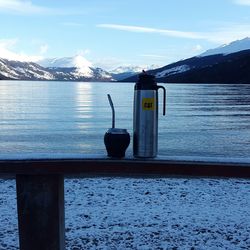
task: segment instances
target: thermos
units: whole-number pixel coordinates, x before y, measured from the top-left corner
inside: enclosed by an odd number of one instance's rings
[[[140,74],[138,80],[135,85],[134,90],[133,125],[133,151],[134,157],[145,157],[152,158],[157,156],[158,146],[158,90],[163,88],[163,115],[165,115],[166,105],[166,89],[162,86],[158,86],[153,75],[149,75],[144,72]]]

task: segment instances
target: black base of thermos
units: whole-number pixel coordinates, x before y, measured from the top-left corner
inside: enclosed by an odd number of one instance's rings
[[[104,138],[104,143],[107,151],[107,155],[110,157],[119,158],[123,158],[125,155],[126,149],[128,148],[130,141],[130,136],[126,129],[111,128],[105,133]]]

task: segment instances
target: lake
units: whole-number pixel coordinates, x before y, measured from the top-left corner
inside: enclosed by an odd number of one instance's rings
[[[249,179],[232,179],[186,178],[165,178],[143,179],[123,178],[65,179],[65,207],[66,249],[173,249],[179,247],[184,250],[193,248],[202,249],[248,249],[250,244]],[[106,154],[102,136],[111,125],[111,111],[106,94],[111,94],[116,109],[117,127],[127,128],[132,136],[133,83],[116,83],[42,82],[0,81],[0,158],[30,155],[36,157],[42,154],[54,156],[60,154],[70,155],[99,154]],[[167,113],[164,118],[161,114],[161,106],[159,112],[159,155],[171,158],[182,159],[208,157],[215,159],[232,160],[250,162],[250,85],[190,84],[165,84],[167,91]],[[14,180],[0,179],[0,249],[18,250],[18,224],[16,208],[16,189]],[[127,154],[132,156],[132,142]],[[160,101],[162,96],[160,91]]]
[[[116,127],[127,128],[132,138],[133,100],[134,83],[78,82],[21,81],[0,81],[0,121],[1,125],[0,136],[0,157],[28,154],[34,155],[39,154],[106,154],[103,139],[104,134],[111,125],[111,111],[106,94],[111,94],[115,106],[116,114]],[[164,84],[167,90],[167,109],[166,116],[162,117],[162,94],[159,90],[160,101],[159,112],[159,155],[176,158],[201,157],[235,158],[245,161],[250,162],[249,154],[250,150],[250,85],[216,84]],[[132,140],[126,154],[132,156]]]

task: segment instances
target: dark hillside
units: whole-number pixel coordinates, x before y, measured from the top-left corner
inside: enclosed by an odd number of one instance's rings
[[[242,51],[225,55],[220,54],[202,57],[194,57],[174,63],[152,71],[148,71],[148,73],[155,75],[158,82],[173,83],[250,83],[250,50],[244,50]],[[136,81],[137,76],[125,79],[125,81]],[[184,68],[185,66],[185,70],[179,70]]]

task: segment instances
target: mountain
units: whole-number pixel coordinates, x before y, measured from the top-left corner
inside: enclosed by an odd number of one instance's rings
[[[58,80],[77,80],[82,81],[86,80],[93,81],[113,81],[112,75],[108,72],[100,68],[94,67],[93,66],[91,62],[90,62],[82,56],[81,55],[77,55],[73,57],[53,58],[48,58],[37,62],[42,66],[47,68]]]
[[[86,59],[81,56],[74,57],[46,59],[37,63],[29,62],[25,62],[13,61],[5,59],[0,59],[0,79],[30,80],[45,80],[84,81],[113,81],[112,75],[105,71],[100,68],[91,67],[91,65]]]
[[[142,69],[141,67],[125,66],[120,66],[116,68],[110,71],[109,71],[114,79],[118,81],[119,81],[126,78],[130,77],[137,74],[142,71]]]
[[[210,49],[203,53],[198,56],[206,56],[220,54],[226,55],[232,53],[238,52],[244,50],[249,50],[250,48],[250,38],[248,37],[245,38],[240,40],[238,40],[234,41],[228,44],[225,44],[214,49]]]
[[[46,68],[55,78],[56,80],[65,81],[114,81],[111,74],[105,71],[100,68],[89,68],[89,71],[81,71],[81,69],[74,67],[55,67],[51,68]]]
[[[245,38],[217,48],[207,51],[200,55],[176,62],[157,69],[148,71],[148,73],[155,75],[157,82],[174,83],[250,83],[250,38]],[[138,76],[133,76],[124,80],[125,81],[136,81]]]
[[[132,66],[128,65],[130,66],[120,66],[110,71],[109,71],[114,79],[118,81],[122,80],[129,77],[136,75],[144,70],[148,70],[153,69],[158,67],[156,65],[146,66]]]
[[[32,62],[26,62],[14,61],[0,58],[0,79],[4,79],[25,80],[55,80],[54,76],[49,71],[37,64]]]
[[[78,55],[73,57],[53,58],[49,58],[38,61],[37,63],[42,66],[46,68],[53,69],[60,68],[60,69],[64,68],[77,69],[77,73],[82,76],[85,77],[92,77],[93,75],[93,73],[92,64],[82,56],[80,55]]]

